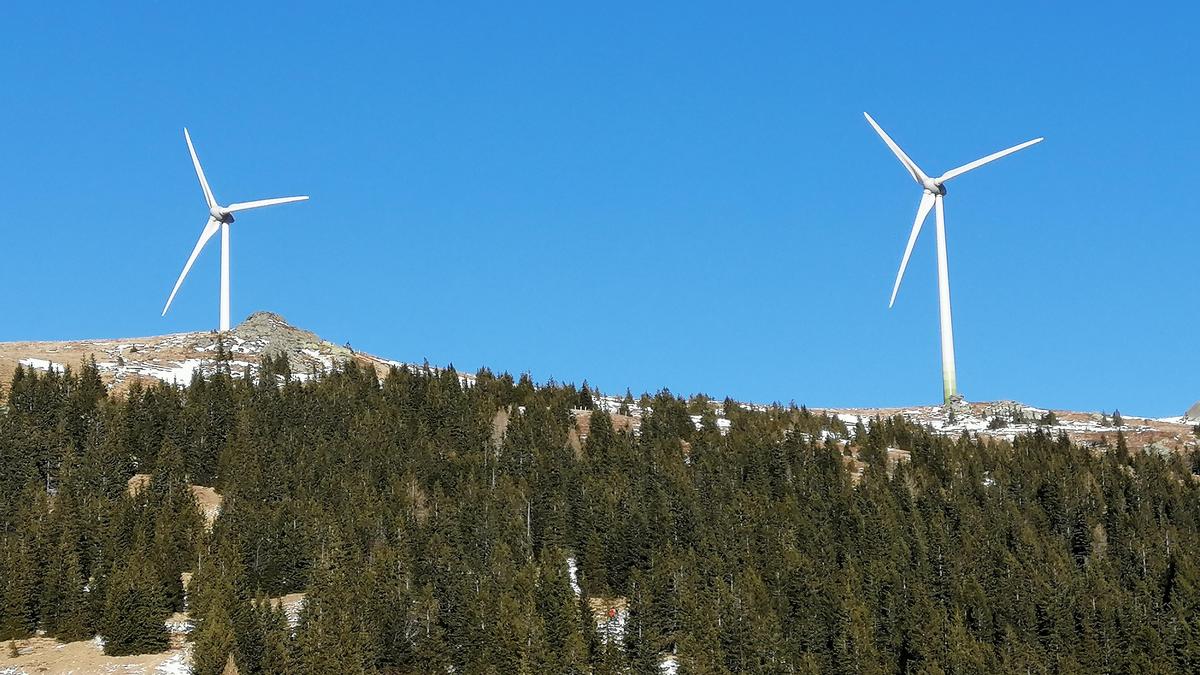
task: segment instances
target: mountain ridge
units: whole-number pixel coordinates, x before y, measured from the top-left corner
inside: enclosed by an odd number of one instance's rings
[[[116,392],[123,392],[136,381],[151,383],[158,381],[187,386],[196,371],[208,375],[218,369],[220,350],[225,349],[225,361],[234,377],[255,376],[264,357],[287,354],[294,378],[304,380],[352,361],[361,367],[371,367],[382,378],[390,368],[426,368],[355,350],[324,339],[312,331],[294,326],[276,312],[261,311],[253,313],[225,335],[214,331],[182,332],[153,336],[56,341],[29,341],[0,343],[0,391],[6,390],[17,366],[61,372],[94,357],[104,383]],[[1114,426],[1107,414],[1033,407],[1016,401],[964,402],[949,406],[867,407],[838,408],[810,406],[811,411],[839,418],[851,431],[856,423],[898,415],[931,427],[943,435],[970,433],[1007,440],[1039,430],[1065,433],[1077,442],[1100,445],[1116,443],[1116,431],[1121,430],[1131,447],[1150,448],[1163,452],[1183,451],[1200,445],[1194,430],[1197,405],[1179,417],[1149,418],[1125,415],[1123,427]],[[597,396],[596,406],[614,413],[626,406],[631,431],[638,433],[642,411],[636,402],[631,405],[617,397]],[[724,430],[729,424],[721,405],[713,400],[712,405]],[[472,374],[459,374],[466,385],[475,380]],[[741,403],[755,407],[769,406]]]

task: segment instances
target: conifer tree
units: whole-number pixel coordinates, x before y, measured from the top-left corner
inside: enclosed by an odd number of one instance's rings
[[[36,591],[36,571],[26,543],[21,541],[15,536],[0,536],[0,639],[15,639],[31,636],[36,628],[37,607],[35,595]]]
[[[559,662],[555,657],[546,638],[544,624],[540,615],[535,613],[530,618],[521,654],[521,662],[519,672],[523,675],[534,675],[540,673],[560,673],[565,672]]]
[[[624,642],[632,672],[639,675],[657,675],[659,671],[659,652],[663,642],[659,622],[655,621],[651,591],[647,586],[641,573],[636,571],[632,579]]]
[[[571,585],[566,559],[561,550],[555,547],[543,549],[539,557],[538,569],[540,573],[535,595],[538,613],[550,652],[555,655],[561,672],[574,672],[584,668],[588,658],[579,616],[580,606]]]
[[[203,564],[198,567],[190,582],[188,604],[194,627],[191,636],[194,644],[193,657],[196,672],[200,675],[221,673],[231,653],[239,664],[246,661],[240,650],[240,639],[249,640],[250,636],[244,634],[255,631],[254,606],[246,595],[244,570],[236,542],[219,528],[204,548],[202,556]]]
[[[628,388],[618,410],[618,414],[627,416],[631,414],[631,410],[635,405],[635,401],[629,389]]]
[[[366,673],[374,657],[370,652],[368,636],[362,623],[361,606],[356,595],[353,581],[358,576],[348,569],[350,565],[340,543],[326,545],[326,551],[317,562],[300,616],[300,624],[297,631],[298,662],[302,671],[312,673]]]
[[[594,403],[592,393],[586,380],[585,380],[579,393],[577,407],[583,409],[590,410],[594,409]]]
[[[53,630],[54,636],[65,643],[90,638],[94,633],[94,625],[89,598],[85,589],[86,581],[83,576],[79,554],[73,549],[68,549],[63,555],[60,569],[62,574]]]
[[[232,619],[224,603],[214,603],[207,611],[203,620],[193,632],[193,672],[197,675],[218,675],[223,672],[229,659],[235,656],[237,645]]]
[[[157,572],[139,552],[135,552],[114,568],[107,581],[104,614],[102,620],[101,633],[104,639],[104,653],[111,656],[158,652],[165,650],[169,643],[164,621],[168,613],[167,601],[163,596]]]
[[[281,603],[266,602],[258,606],[258,616],[260,623],[260,630],[263,636],[263,650],[259,670],[265,675],[290,675],[297,672],[294,660],[294,646],[286,614]]]
[[[420,589],[413,604],[412,614],[414,627],[414,662],[417,666],[427,668],[432,672],[445,672],[451,665],[451,651],[445,640],[445,630],[440,620],[441,606],[434,596],[432,586],[426,585]]]

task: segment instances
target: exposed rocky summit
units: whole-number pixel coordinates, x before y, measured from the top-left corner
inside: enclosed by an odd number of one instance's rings
[[[256,373],[262,357],[286,354],[296,377],[303,379],[316,373],[325,372],[352,359],[363,365],[373,366],[381,373],[391,366],[401,364],[351,350],[322,339],[312,332],[294,327],[277,313],[256,312],[223,337],[215,331],[180,333],[148,337],[50,342],[28,342],[0,343],[0,386],[6,386],[18,364],[35,369],[61,371],[67,368],[77,369],[84,360],[94,358],[105,382],[119,390],[138,380],[149,381],[159,380],[181,384],[189,383],[195,371],[210,373],[218,367],[218,341],[223,342],[230,370],[236,376]]]
[[[232,353],[266,355],[287,354],[295,372],[308,372],[328,370],[335,364],[342,363],[356,356],[351,350],[324,340],[310,331],[294,327],[278,314],[263,311],[254,313],[231,331],[227,338],[227,347]]]

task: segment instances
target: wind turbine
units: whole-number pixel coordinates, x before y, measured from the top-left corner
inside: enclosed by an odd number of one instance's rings
[[[186,127],[184,134],[194,167],[202,189],[209,214],[208,220],[167,301],[162,313],[165,316],[177,292],[202,249],[217,231],[221,230],[220,332],[227,332],[230,328],[230,298],[229,225],[234,222],[233,213],[247,210],[287,203],[307,200],[309,196],[299,196],[275,198],[244,202],[232,203],[227,206],[221,206],[216,200],[205,176]]]
[[[932,208],[936,211],[936,226],[941,347],[944,402],[949,403],[958,397],[956,378],[945,231],[943,201],[946,194],[945,182],[1008,155],[1045,140],[1040,137],[992,154],[948,171],[936,178],[932,178],[922,171],[868,114],[864,112],[866,119],[892,151],[913,178],[924,189],[912,230],[899,269],[889,303],[889,309],[893,305],[914,245],[923,224]]]

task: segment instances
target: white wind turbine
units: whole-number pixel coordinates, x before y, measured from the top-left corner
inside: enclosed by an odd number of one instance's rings
[[[202,249],[217,231],[221,231],[220,331],[225,332],[230,329],[230,298],[229,225],[234,222],[233,213],[246,210],[286,203],[307,200],[309,196],[297,196],[266,199],[247,202],[233,203],[222,207],[215,199],[207,181],[187,130],[185,127],[184,133],[194,167],[200,183],[209,212],[209,218],[167,301],[162,313],[165,316],[177,292]]]
[[[889,308],[893,305],[914,245],[923,224],[931,208],[936,207],[936,226],[941,346],[944,402],[948,403],[958,397],[956,378],[944,219],[943,199],[946,194],[945,182],[986,164],[1045,140],[1040,137],[992,154],[946,172],[937,178],[932,178],[922,171],[865,111],[864,116],[924,191],[899,269],[889,304]]]

